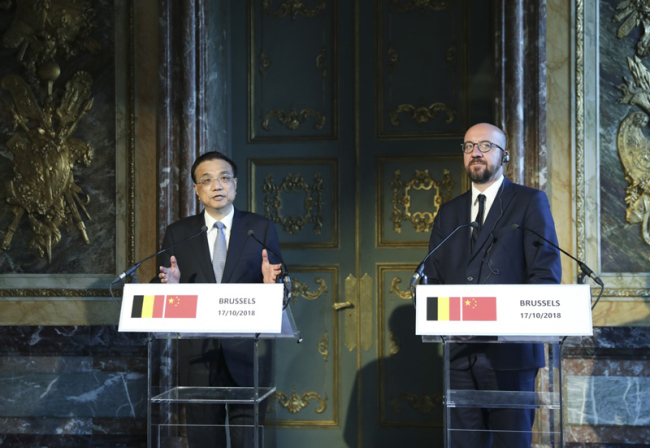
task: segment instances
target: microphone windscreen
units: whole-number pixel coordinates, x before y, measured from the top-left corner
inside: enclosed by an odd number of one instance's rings
[[[209,229],[208,228],[205,224],[203,227],[202,225],[201,232],[205,232]]]
[[[255,235],[254,234],[254,230],[250,229],[248,231],[248,235],[251,236]]]

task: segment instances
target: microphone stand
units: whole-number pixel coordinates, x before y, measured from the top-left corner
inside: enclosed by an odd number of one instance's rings
[[[529,231],[561,252],[575,261],[580,269],[577,279],[580,284],[586,284],[586,277],[590,277],[601,287],[597,298],[592,305],[591,309],[593,310],[599,301],[604,291],[604,282],[583,262],[561,248],[556,244],[546,238],[534,230],[514,223],[511,227],[515,230],[524,230]]]

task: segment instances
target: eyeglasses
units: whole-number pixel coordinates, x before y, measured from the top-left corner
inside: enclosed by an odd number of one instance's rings
[[[496,147],[503,150],[500,146],[496,144],[489,141],[481,141],[477,143],[471,142],[467,142],[461,143],[461,147],[464,153],[471,153],[475,145],[478,146],[479,152],[485,153],[489,152],[492,148],[492,147]]]
[[[212,186],[214,182],[219,182],[223,186],[230,185],[230,184],[234,178],[233,176],[225,175],[221,175],[216,178],[212,178],[208,177],[198,180],[196,183],[206,188]]]

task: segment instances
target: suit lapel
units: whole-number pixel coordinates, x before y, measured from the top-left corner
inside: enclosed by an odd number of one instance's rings
[[[204,277],[210,281],[215,282],[214,272],[212,268],[212,260],[210,254],[207,232],[206,232],[195,240],[193,245],[197,260]],[[198,214],[196,223],[197,231],[205,225],[205,209],[202,213]]]

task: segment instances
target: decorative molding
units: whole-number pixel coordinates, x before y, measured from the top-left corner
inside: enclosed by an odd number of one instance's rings
[[[263,0],[262,5],[263,9],[270,17],[277,18],[282,18],[290,15],[293,21],[299,15],[305,18],[313,18],[325,10],[326,6],[326,0],[316,0],[316,7],[309,9],[307,5],[300,0],[286,0],[273,11],[270,10],[273,0]]]
[[[323,398],[317,393],[312,391],[306,392],[301,395],[298,395],[294,387],[290,395],[288,395],[281,391],[277,391],[274,395],[280,405],[291,413],[296,414],[303,410],[313,400],[318,401],[319,405],[315,410],[316,413],[321,414],[326,410],[327,400]]]
[[[402,410],[402,402],[406,402],[407,404],[421,415],[430,415],[434,409],[442,407],[443,397],[441,394],[430,395],[424,394],[418,395],[414,393],[407,392],[401,394],[397,397],[391,399],[391,407],[396,414],[401,414]]]
[[[322,129],[325,123],[325,117],[320,114],[317,110],[312,108],[304,109],[297,113],[293,107],[292,108],[289,113],[279,109],[275,109],[268,112],[263,120],[261,125],[263,129],[269,131],[272,129],[270,125],[270,119],[276,117],[281,124],[292,131],[297,129],[311,117],[315,117],[317,122],[313,125],[315,129]]]
[[[303,283],[298,279],[294,278],[292,281],[292,295],[294,298],[294,304],[298,295],[299,295],[308,300],[316,300],[327,292],[328,288],[327,289],[326,281],[322,278],[317,278],[313,281],[318,284],[318,289],[315,291],[311,291],[307,285]]]
[[[407,300],[412,300],[412,297],[410,291],[401,291],[398,285],[402,283],[402,279],[398,277],[394,277],[390,284],[390,288],[389,293],[397,295],[400,299]]]
[[[329,353],[329,336],[326,330],[324,334],[319,340],[318,343],[318,351],[323,357],[324,362],[327,362]]]
[[[429,106],[421,105],[416,107],[410,104],[401,104],[395,109],[389,112],[390,121],[393,126],[399,126],[400,122],[398,119],[399,114],[404,113],[410,120],[419,125],[423,125],[435,119],[439,113],[446,113],[445,124],[451,124],[455,118],[455,111],[451,108],[443,103],[435,103]]]
[[[649,18],[650,9],[646,1],[623,1],[616,6],[617,10],[623,10],[614,16],[613,22],[618,23],[623,22],[617,31],[616,37],[621,39],[627,36],[635,28],[642,24],[641,35],[636,47],[636,53],[639,57],[643,57],[647,55],[650,49],[650,16]]]
[[[451,3],[455,3],[456,0],[402,0],[404,1],[396,0],[390,0],[389,4],[394,7],[398,12],[408,12],[416,9],[423,13],[427,8],[435,11],[441,11],[447,9]]]
[[[442,204],[450,200],[454,183],[451,177],[451,173],[446,168],[443,172],[443,181],[435,181],[431,176],[428,169],[423,170],[415,170],[414,176],[408,181],[401,180],[401,170],[396,170],[393,178],[390,183],[393,194],[393,211],[391,215],[391,219],[393,223],[393,230],[398,233],[401,233],[403,221],[410,221],[417,232],[429,232],[439,209]],[[410,190],[414,190],[418,191],[422,190],[429,191],[435,189],[435,194],[434,201],[435,211],[421,211],[413,212],[410,210],[411,204]]]
[[[392,356],[398,354],[400,350],[401,346],[401,342],[399,338],[395,336],[393,332],[391,330],[389,333],[389,352],[390,356]]]
[[[260,69],[259,70],[261,76],[265,76],[263,75],[270,69],[271,65],[271,60],[269,56],[263,51],[260,51],[259,62]]]
[[[316,59],[316,69],[320,72],[322,73],[323,78],[327,78],[327,52],[325,48],[322,48],[320,53],[319,54]]]
[[[99,297],[116,300],[121,300],[122,290],[113,290],[113,296],[108,289],[65,289],[43,288],[37,289],[0,289],[0,298],[70,298]]]
[[[322,202],[323,182],[320,173],[314,174],[314,183],[310,185],[305,182],[300,174],[290,174],[279,184],[273,184],[273,174],[268,174],[262,187],[265,194],[265,216],[276,223],[280,223],[289,234],[298,234],[306,224],[313,223],[314,235],[320,235],[323,225]],[[305,215],[301,216],[283,216],[281,211],[282,207],[281,192],[292,193],[303,193],[307,195],[304,201]]]

